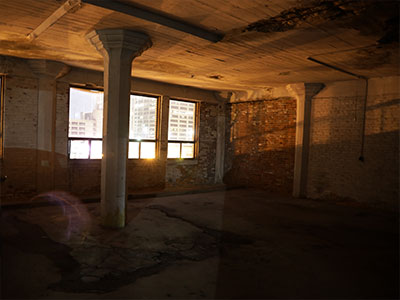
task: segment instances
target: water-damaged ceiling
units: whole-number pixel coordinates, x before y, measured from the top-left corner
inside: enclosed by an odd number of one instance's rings
[[[199,27],[223,36],[219,42],[212,42],[184,32],[146,20],[90,4],[84,3],[67,13],[32,40],[27,39],[28,35],[59,8],[66,1],[56,0],[0,0],[0,54],[29,58],[49,59],[63,62],[70,65],[99,70],[103,68],[102,56],[86,41],[85,35],[94,29],[111,28],[124,28],[146,32],[152,38],[153,46],[133,61],[132,76],[216,90],[234,90],[266,88],[272,85],[299,82],[321,82],[352,79],[353,77],[306,59],[310,57],[366,77],[399,75],[399,1],[351,0],[219,0],[120,0],[115,2],[142,7],[147,10],[186,23]]]

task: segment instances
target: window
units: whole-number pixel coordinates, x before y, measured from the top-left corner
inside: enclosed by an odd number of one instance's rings
[[[154,159],[156,155],[157,119],[157,105],[158,99],[155,97],[131,95],[130,100],[129,138],[128,159]]]
[[[103,91],[92,89],[86,89],[71,87],[70,92],[69,129],[68,138],[69,136],[68,150],[70,159],[102,159],[103,103]],[[157,107],[158,99],[155,97],[131,95],[130,100],[129,135],[128,159],[152,159],[156,157],[156,150],[157,134],[156,130],[157,126]]]
[[[195,157],[196,123],[196,103],[186,101],[170,100],[169,113],[168,142],[168,151],[167,158],[172,159],[192,159]]]
[[[70,91],[69,118],[69,131],[68,135],[69,139],[68,147],[69,151],[69,157],[72,159],[102,159],[102,145],[103,101],[103,92],[99,90],[74,88],[71,86]]]

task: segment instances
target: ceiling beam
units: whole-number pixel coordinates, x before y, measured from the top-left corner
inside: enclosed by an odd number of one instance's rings
[[[25,37],[30,41],[34,40],[35,39],[42,33],[50,27],[55,23],[68,12],[73,11],[81,7],[81,0],[68,0],[63,4],[47,18],[37,27],[30,33]]]
[[[125,14],[149,21],[155,23],[177,30],[183,32],[190,34],[215,43],[219,41],[223,38],[222,34],[210,31],[193,25],[166,15],[159,12],[151,11],[145,8],[140,7],[135,5],[122,3],[112,0],[82,0],[82,2]]]

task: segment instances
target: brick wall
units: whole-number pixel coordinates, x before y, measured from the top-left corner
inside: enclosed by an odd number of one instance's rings
[[[228,119],[226,128],[225,175],[224,182],[231,185],[256,187],[278,192],[291,193],[293,184],[294,150],[295,144],[296,100],[291,98],[280,98],[229,104],[227,109]]]
[[[397,203],[399,198],[398,190],[399,186],[399,105],[400,101],[399,90],[399,77],[387,77],[369,80],[369,88],[365,126],[364,162],[359,160],[361,148],[363,113],[363,107],[365,91],[365,81],[357,81],[339,82],[328,84],[325,89],[312,100],[311,138],[310,143],[308,183],[307,193],[310,198],[349,198],[363,201]]]

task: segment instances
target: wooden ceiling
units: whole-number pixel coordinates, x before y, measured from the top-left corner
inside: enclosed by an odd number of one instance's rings
[[[50,59],[63,62],[70,65],[99,70],[103,68],[103,58],[88,42],[85,37],[92,29],[123,28],[145,32],[152,38],[153,46],[133,61],[132,76],[214,90],[238,90],[261,89],[280,84],[300,82],[322,82],[353,79],[350,76],[308,60],[309,56],[360,75],[368,77],[399,75],[398,18],[398,1],[324,0],[212,0],[119,0],[123,4],[141,6],[147,9],[225,35],[221,41],[214,43],[180,31],[132,16],[84,3],[76,11],[67,13],[31,42],[26,37],[65,2],[60,0],[0,0],[0,54],[28,58]]]

